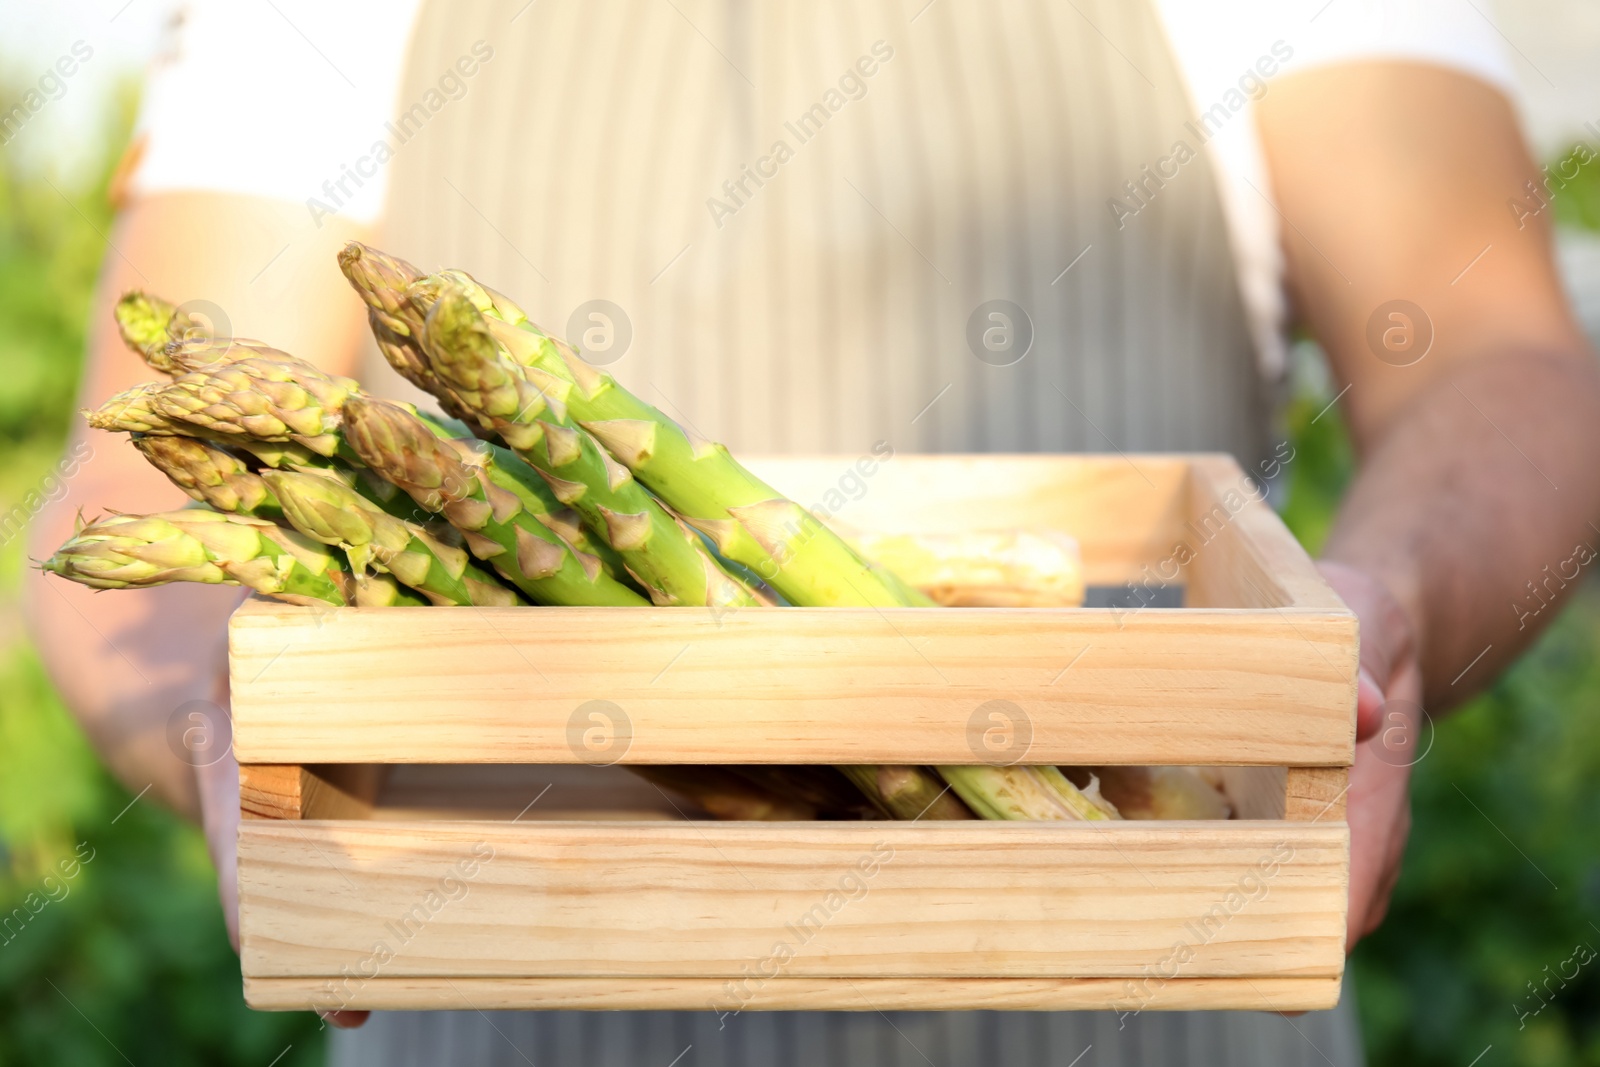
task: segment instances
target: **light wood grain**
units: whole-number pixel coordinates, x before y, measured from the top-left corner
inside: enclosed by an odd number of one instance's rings
[[[1187,511],[1181,538],[1194,557],[1183,569],[1187,582],[1187,605],[1197,607],[1224,606],[1260,608],[1294,607],[1343,613],[1347,608],[1320,576],[1312,560],[1260,495],[1260,485],[1249,478],[1229,455],[1189,456]]]
[[[340,609],[313,622],[302,608],[256,601],[241,608],[231,623],[235,751],[245,762],[862,762],[971,763],[992,757],[980,742],[990,721],[978,708],[994,699],[1013,703],[1031,727],[1031,748],[1006,751],[1004,758],[1038,763],[1333,764],[1348,762],[1353,749],[1355,622],[1347,613],[1285,611],[1030,609],[750,609],[719,617],[703,610],[666,608]],[[589,706],[618,721],[611,748],[584,748]]]
[[[1126,579],[1133,560],[1156,560],[1187,536],[1197,556],[1185,567],[1193,609],[748,609],[730,613],[696,609],[306,609],[256,600],[237,612],[230,627],[235,748],[244,762],[970,762],[997,757],[977,743],[990,719],[978,708],[996,699],[1016,705],[1032,733],[1032,746],[998,758],[1036,762],[1324,765],[1347,764],[1353,753],[1357,626],[1270,509],[1235,495],[1244,477],[1228,457],[899,457],[877,464],[859,497],[838,508],[836,518],[863,528],[920,532],[1024,527],[1064,531],[1080,539],[1091,576],[1098,559]],[[820,499],[853,467],[845,459],[764,460],[758,468],[801,500]],[[581,746],[589,701],[607,701],[627,716],[621,742],[598,750]]]
[[[1327,768],[1297,768],[1287,769],[1285,818],[1293,821],[1308,822],[1324,821],[1333,823],[1344,822],[1346,815],[1346,802],[1349,780],[1349,769],[1345,767]]]
[[[230,628],[236,751],[243,762],[239,863],[243,972],[251,1004],[277,1008],[326,1006],[329,989],[352,1008],[705,1008],[720,995],[724,1009],[1205,1008],[1304,1010],[1333,1004],[1342,970],[1349,846],[1340,791],[1354,750],[1356,623],[1267,506],[1228,495],[1249,485],[1227,457],[904,457],[860,465],[855,457],[756,461],[757,472],[804,504],[826,506],[843,526],[906,533],[1032,528],[1066,532],[1080,540],[1090,583],[1143,582],[1183,544],[1186,609],[744,609],[341,609],[319,613],[256,601],[236,612]],[[1194,823],[718,823],[685,820],[682,806],[605,762],[977,762],[989,757],[1033,763],[1218,764],[1241,821]],[[1031,741],[997,755],[979,745],[988,701],[1009,701]],[[595,710],[612,714],[612,745],[584,747]],[[771,977],[730,1004],[727,984],[755,972]],[[379,791],[376,764],[462,764],[400,768]]]
[[[1137,579],[1144,564],[1170,549],[1186,517],[1187,455],[1080,456],[1044,455],[905,455],[871,465],[874,473],[856,479],[866,487],[855,494],[840,491],[859,457],[740,457],[751,470],[791,498],[814,510],[824,504],[839,525],[889,533],[942,533],[1030,528],[1064,531],[1077,539],[1083,552],[1086,580],[1092,584],[1120,584]]]
[[[1242,819],[1275,820],[1284,818],[1286,803],[1286,769],[1282,767],[1221,767],[1221,771],[1225,793],[1234,809],[1234,817]]]
[[[1143,995],[1130,992],[1128,979],[940,978],[856,977],[851,980],[780,976],[749,992],[743,1011],[1025,1010],[1032,1011],[1107,1010],[1120,1011],[1215,1010],[1307,1011],[1329,1008],[1337,1003],[1341,981],[1335,976],[1300,978],[1175,978]],[[580,978],[391,977],[382,974],[372,979],[245,977],[244,1000],[256,1010],[298,1010],[339,1007],[353,1010],[508,1009],[569,1010],[728,1010],[727,978]]]
[[[357,764],[316,766],[288,764],[240,764],[241,815],[245,818],[276,819],[348,819],[372,817],[375,802],[390,768],[377,764]]]
[[[1348,835],[1344,825],[1248,822],[1140,824],[666,823],[488,823],[256,822],[241,825],[239,851],[243,970],[248,977],[337,975],[346,967],[365,974],[379,942],[394,956],[380,963],[384,976],[739,976],[787,944],[793,955],[775,969],[792,976],[961,977],[1140,977],[1169,964],[1177,945],[1187,946],[1181,976],[1334,976],[1342,971]]]

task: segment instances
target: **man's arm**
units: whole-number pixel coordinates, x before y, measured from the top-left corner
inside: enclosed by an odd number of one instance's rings
[[[1300,311],[1330,356],[1361,465],[1325,549],[1325,572],[1361,618],[1361,665],[1381,694],[1364,682],[1357,755],[1351,778],[1351,944],[1381,922],[1409,828],[1409,755],[1389,745],[1393,725],[1415,726],[1414,704],[1440,713],[1483,686],[1531,642],[1570,587],[1574,561],[1600,545],[1600,468],[1600,372],[1566,304],[1552,260],[1548,212],[1512,211],[1513,200],[1532,207],[1526,182],[1545,193],[1507,101],[1489,86],[1441,67],[1376,62],[1301,73],[1274,83],[1259,105],[1259,119],[1283,225],[1289,276]]]
[[[125,289],[141,288],[178,302],[201,299],[220,309],[227,322],[212,324],[237,336],[258,338],[338,372],[351,371],[364,328],[362,309],[339,274],[334,257],[344,241],[366,237],[364,229],[332,218],[318,230],[299,205],[217,194],[161,194],[136,202],[119,216],[93,305],[88,358],[79,400],[95,407],[115,392],[157,376],[120,344],[110,310]],[[23,588],[29,620],[44,662],[64,699],[108,764],[133,793],[151,787],[152,795],[191,815],[197,814],[194,771],[168,747],[168,721],[181,706],[194,699],[225,705],[225,620],[240,598],[237,590],[189,585],[97,595],[82,587],[34,571]],[[45,558],[70,535],[79,508],[91,518],[109,509],[142,512],[178,507],[188,500],[117,435],[88,429],[79,422],[69,443],[69,456],[89,453],[68,482],[68,492],[35,520],[28,549],[32,558]]]
[[[1261,123],[1284,226],[1292,289],[1347,391],[1342,401],[1362,464],[1325,551],[1327,557],[1366,570],[1386,583],[1415,626],[1428,709],[1439,712],[1469,696],[1518,655],[1555,611],[1523,616],[1517,606],[1539,607],[1529,592],[1585,543],[1600,545],[1593,522],[1600,514],[1600,379],[1594,355],[1570,313],[1553,264],[1548,211],[1519,219],[1509,204],[1531,202],[1525,182],[1545,192],[1505,97],[1478,80],[1425,65],[1377,63],[1300,74],[1273,85],[1261,104]],[[1398,299],[1416,304],[1432,325],[1428,353],[1409,365],[1404,321],[1380,315],[1378,353],[1369,341],[1369,325],[1379,308]],[[1545,600],[1563,592],[1553,582]]]

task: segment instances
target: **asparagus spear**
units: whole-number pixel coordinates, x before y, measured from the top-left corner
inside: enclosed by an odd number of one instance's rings
[[[352,240],[337,254],[340,269],[369,310],[369,320],[384,327],[396,341],[410,347],[416,355],[420,373],[428,373],[420,342],[424,313],[409,303],[405,293],[411,284],[423,278],[426,273],[405,260]]]
[[[271,441],[292,441],[329,458],[339,454],[338,412],[344,400],[360,389],[352,379],[328,375],[295,358],[252,355],[233,362],[186,374],[154,393],[150,405],[169,420],[198,428],[202,435],[220,438],[247,437]]]
[[[406,295],[414,309],[429,307],[423,334],[425,349],[437,314],[450,301],[469,300],[496,341],[528,378],[539,384],[543,395],[564,409],[687,521],[707,535],[724,555],[755,570],[792,603],[801,606],[846,605],[891,606],[932,605],[932,601],[888,572],[872,568],[833,532],[750,474],[723,446],[693,438],[655,408],[626,392],[614,379],[583,362],[570,347],[544,335],[506,297],[480,286],[462,272],[445,272],[439,277],[414,282]],[[1104,818],[1106,813],[1054,768],[938,767],[938,771],[967,804],[992,818]],[[943,791],[935,777],[919,767],[886,766],[872,773],[847,772],[868,797],[898,818],[914,818],[937,799],[945,817],[958,817],[956,799],[938,800]]]
[[[259,438],[248,432],[242,417],[225,428],[216,421],[221,406],[210,409],[211,425],[199,425],[164,415],[157,408],[161,394],[173,387],[172,383],[146,383],[113,397],[97,410],[83,412],[92,428],[129,432],[147,444],[139,445],[151,462],[194,497],[201,487],[188,484],[192,476],[211,480],[211,474],[172,470],[162,464],[174,462],[171,454],[182,450],[198,456],[179,442],[190,441],[205,445],[212,458],[243,452],[263,467],[300,471],[315,471],[341,480],[399,518],[414,521],[425,515],[394,486],[354,462],[343,461],[344,455],[354,459],[337,433],[329,432],[315,440],[321,452],[279,437]],[[222,511],[234,510],[226,497],[211,498],[196,496]],[[275,518],[282,512],[270,512],[276,501],[261,501],[268,517]]]
[[[247,359],[263,359],[291,366],[299,373],[307,373],[315,377],[329,377],[324,371],[307,361],[258,341],[241,338],[214,338],[207,336],[181,338],[166,344],[163,355],[174,376],[219,369],[224,365]]]
[[[117,514],[88,525],[80,523],[73,537],[42,565],[43,570],[97,589],[145,588],[180,581],[244,586],[285,601],[303,604],[419,604],[424,602],[399,588],[390,578],[358,583],[335,554],[310,539],[262,519],[191,509],[145,516]]]
[[[929,606],[933,602],[870,564],[804,508],[781,495],[740,464],[723,445],[701,439],[617,383],[614,377],[583,361],[572,347],[543,333],[511,300],[482,286],[463,272],[448,271],[412,284],[406,295],[415,313],[430,308],[447,288],[458,287],[482,314],[489,331],[514,363],[549,376],[544,388],[565,405],[573,421],[594,435],[609,453],[690,525],[707,536],[721,554],[754,570],[795,606]]]
[[[514,440],[523,430],[507,426],[506,414],[551,410],[559,427],[572,419],[596,436],[609,452],[732,560],[751,567],[796,605],[931,605],[932,601],[890,573],[873,568],[833,533],[749,472],[722,446],[700,440],[580,358],[572,348],[545,335],[512,301],[455,269],[427,278],[411,263],[352,242],[339,256],[339,265],[366,305],[381,347],[399,372],[458,412],[475,408],[456,392],[462,386],[499,405],[492,419],[477,418],[475,433],[498,432],[543,474],[553,474]],[[963,797],[990,817],[1107,817],[1055,768],[938,768]],[[520,379],[501,361],[502,375],[492,381],[455,381],[433,348],[441,309],[465,297],[483,317],[480,321],[522,371]],[[878,768],[873,771],[846,771],[868,796],[892,814],[915,818],[909,805],[942,792],[934,778],[920,768]],[[530,449],[546,443],[530,432],[521,443]],[[419,348],[430,366],[416,371]],[[457,322],[470,322],[470,316],[453,309]]]
[[[454,405],[470,413],[482,429],[491,430],[542,474],[557,498],[579,512],[591,532],[619,552],[632,575],[659,605],[745,606],[760,603],[748,588],[721,569],[695,536],[685,529],[586,433],[570,423],[558,394],[563,382],[501,359],[483,318],[463,291],[450,289],[440,296],[427,317],[421,339],[430,367]]]
[[[135,290],[124,293],[113,310],[120,335],[125,344],[155,370],[174,377],[212,363],[229,362],[254,352],[292,358],[259,342],[237,338],[213,339],[186,313],[162,298]]]
[[[524,509],[518,497],[493,483],[486,470],[494,465],[493,457],[483,456],[477,469],[468,466],[454,449],[439,439],[419,417],[398,404],[356,396],[346,400],[343,410],[345,440],[366,465],[410,494],[424,510],[441,514],[464,535],[469,549],[537,603],[574,605],[646,605],[645,599],[607,573],[598,558],[575,551],[557,534]]]
[[[464,433],[486,438],[494,436],[471,411],[457,405],[452,391],[441,382],[430,367],[420,341],[425,318],[406,296],[406,288],[426,275],[406,261],[357,242],[349,242],[339,255],[339,266],[354,289],[367,305],[369,324],[380,352],[403,378],[434,396],[448,416],[460,422]],[[501,446],[489,444],[498,461],[491,468],[491,477],[498,486],[518,494],[527,509],[557,530],[574,548],[598,556],[615,576],[626,574],[624,561],[607,543],[589,538],[576,511],[561,503],[532,467]],[[423,416],[440,437],[459,437],[453,427]]]
[[[91,428],[121,432],[172,435],[203,436],[197,428],[192,428],[161,413],[155,406],[157,396],[168,386],[165,382],[145,382],[115,394],[96,409],[81,409],[81,413]]]
[[[952,794],[952,787],[942,784],[939,778],[921,767],[882,765],[848,765],[838,768],[885,814],[901,820],[952,820],[973,819],[973,814],[958,796]]]
[[[507,606],[525,601],[470,561],[466,551],[444,543],[420,526],[390,515],[338,480],[311,473],[269,470],[261,476],[280,502],[289,521],[303,534],[324,544],[343,547],[355,571],[364,572],[371,566],[387,572],[437,605]]]
[[[987,819],[1068,821],[1077,820],[1102,820],[1121,817],[1098,805],[1074,786],[1053,766],[1017,766],[1005,767],[983,766],[942,766],[937,769],[956,793],[981,817]]]
[[[168,343],[183,338],[194,325],[191,319],[170,303],[158,297],[138,291],[130,291],[120,298],[114,309],[114,315],[121,338],[128,348],[143,358],[154,370],[171,374],[174,369],[164,354]]]
[[[273,520],[282,518],[281,508],[265,483],[242,459],[218,445],[201,439],[176,436],[136,434],[131,442],[152,464],[192,498],[222,512],[250,515]]]
[[[932,601],[886,572],[872,568],[830,530],[750,474],[721,446],[693,439],[663,414],[627,393],[609,376],[582,362],[571,349],[542,334],[511,301],[458,271],[413,281],[403,300],[391,293],[374,296],[395,322],[414,332],[416,315],[426,307],[420,339],[435,373],[448,387],[459,388],[436,350],[436,333],[445,322],[461,333],[488,331],[510,358],[498,360],[501,376],[487,383],[469,382],[494,398],[502,410],[551,409],[563,424],[573,415],[693,525],[707,535],[724,555],[753,568],[796,605],[860,604],[878,606],[931,605]],[[998,768],[981,766],[938,769],[964,800],[998,818],[1104,817],[1104,813],[1053,768]],[[896,788],[886,799],[879,784],[853,778],[876,803],[909,810],[911,798],[938,796],[937,780],[917,767],[882,768]],[[754,501],[725,511],[730,524],[707,509],[730,498]],[[390,277],[408,277],[416,268],[392,259],[384,261]],[[503,418],[483,422],[517,449]],[[650,455],[667,456],[664,466],[651,467]],[[380,288],[382,271],[374,271],[369,288]],[[550,471],[519,449],[544,474]],[[709,495],[695,486],[713,484]],[[473,316],[463,308],[467,303],[480,314]],[[1041,804],[1018,804],[1023,796]],[[647,468],[657,472],[652,483]]]
[[[389,364],[407,381],[435,397],[446,414],[467,424],[473,434],[484,437],[488,433],[466,408],[461,407],[449,389],[443,387],[429,364],[421,343],[423,315],[404,295],[410,285],[424,277],[424,273],[408,262],[357,242],[349,242],[339,254],[338,261],[342,272],[368,308],[369,326],[379,349]]]

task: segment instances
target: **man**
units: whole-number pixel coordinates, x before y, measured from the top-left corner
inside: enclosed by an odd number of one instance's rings
[[[665,410],[740,451],[857,451],[881,438],[903,451],[1231,450],[1252,471],[1272,450],[1269,397],[1281,364],[1284,294],[1327,352],[1362,463],[1321,565],[1361,620],[1360,743],[1348,801],[1352,840],[1350,944],[1380,923],[1408,830],[1407,768],[1395,741],[1486,683],[1531,640],[1537,627],[1508,610],[1546,563],[1567,558],[1600,510],[1600,380],[1552,268],[1546,216],[1529,205],[1541,179],[1521,141],[1491,32],[1475,14],[1431,2],[1184,6],[1097,2],[744,5],[727,0],[595,5],[487,1],[312,12],[286,2],[254,13],[197,3],[150,95],[98,301],[85,401],[96,402],[146,375],[108,330],[108,304],[126,287],[204,301],[221,324],[343,371],[374,378],[361,308],[336,277],[332,254],[347,238],[369,239],[428,268],[459,264],[513,293],[549,328],[567,332]],[[1262,1015],[1054,1015],[742,1015],[725,1030],[703,1015],[387,1015],[334,1043],[338,1063],[581,1061],[687,1063],[1064,1062],[1092,1043],[1095,1063],[1359,1063],[1347,995],[1339,1011],[1291,1021]],[[36,581],[31,608],[41,647],[65,696],[123,780],[204,817],[232,924],[236,770],[221,760],[191,780],[165,744],[169,716],[189,699],[225,702],[223,626],[235,599],[214,589],[172,589],[97,599]],[[67,498],[38,524],[36,555],[60,542],[76,507],[152,510],[178,497],[126,449],[90,436],[94,452]]]

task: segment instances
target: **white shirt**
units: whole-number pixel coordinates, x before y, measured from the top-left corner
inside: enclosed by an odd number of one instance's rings
[[[145,149],[128,187],[134,195],[183,190],[228,192],[302,203],[315,199],[353,221],[372,224],[382,215],[388,171],[353,177],[353,168],[383,136],[394,109],[410,34],[421,0],[345,0],[341,2],[189,0],[173,41],[150,75],[139,126]],[[1286,310],[1278,224],[1252,113],[1253,105],[1281,75],[1318,66],[1378,59],[1433,63],[1480,78],[1511,95],[1514,81],[1496,28],[1474,3],[1458,0],[1154,0],[1198,113],[1223,105],[1228,116],[1205,146],[1219,184],[1245,306],[1264,373],[1276,377],[1283,369]],[[343,179],[343,190],[330,197],[330,184]]]

